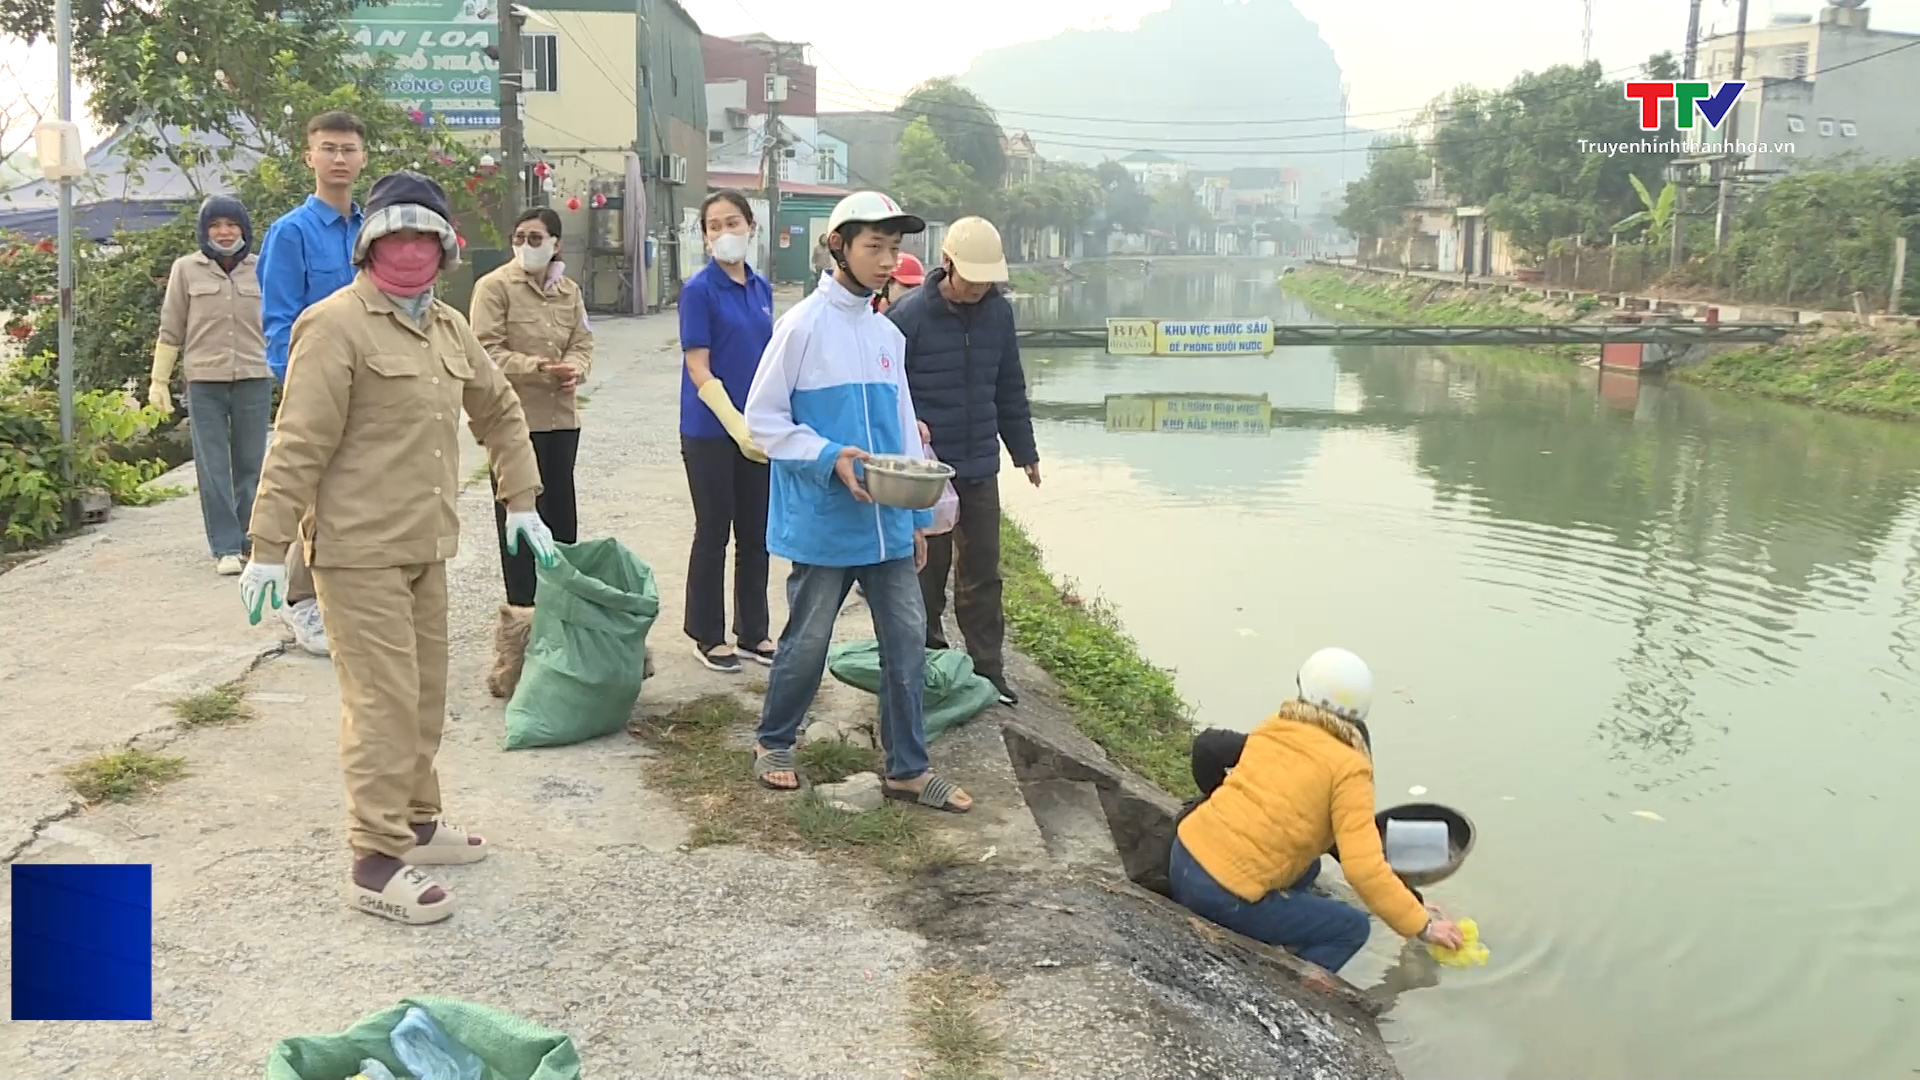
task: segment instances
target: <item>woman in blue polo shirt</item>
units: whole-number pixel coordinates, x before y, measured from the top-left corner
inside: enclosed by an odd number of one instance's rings
[[[713,259],[683,287],[679,299],[680,335],[685,358],[681,394],[681,444],[695,515],[695,534],[689,559],[684,630],[695,643],[700,662],[711,670],[732,675],[741,671],[741,656],[770,666],[776,649],[770,635],[766,534],[770,477],[766,455],[753,444],[741,411],[774,325],[771,284],[746,263],[755,223],[748,199],[738,191],[724,190],[708,196],[701,209],[704,236]],[[733,644],[728,643],[725,597],[725,558],[730,531],[734,542]]]

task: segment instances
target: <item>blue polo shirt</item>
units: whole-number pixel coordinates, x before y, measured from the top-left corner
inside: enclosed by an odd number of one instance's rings
[[[744,411],[747,395],[771,335],[774,322],[772,288],[766,279],[748,267],[746,282],[736,283],[720,264],[710,259],[707,266],[684,284],[678,300],[680,336],[682,349],[707,348],[711,372],[720,380],[735,407]],[[707,404],[699,399],[690,374],[682,363],[680,434],[698,438],[727,438],[728,434]]]
[[[262,319],[268,365],[275,378],[284,382],[293,324],[307,308],[352,283],[356,274],[351,255],[364,217],[356,202],[346,217],[313,194],[305,202],[274,221],[262,242],[256,269],[262,292]]]

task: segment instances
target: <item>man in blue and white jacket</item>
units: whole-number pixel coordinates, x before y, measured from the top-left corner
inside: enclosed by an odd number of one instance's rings
[[[872,310],[872,294],[890,279],[904,234],[923,232],[925,224],[882,193],[858,192],[841,201],[830,216],[827,237],[834,270],[822,274],[817,288],[777,322],[748,394],[745,413],[752,441],[767,454],[773,466],[766,549],[794,563],[787,585],[789,616],[775,655],[756,741],[755,773],[763,785],[776,790],[798,790],[802,782],[792,748],[822,680],[837,614],[855,582],[863,587],[881,652],[880,735],[886,758],[885,796],[951,812],[966,812],[973,802],[964,791],[930,771],[923,720],[926,614],[917,576],[927,552],[925,534],[933,514],[875,504],[862,488],[858,464],[874,454],[918,454],[920,436],[904,369],[905,342],[898,328]]]

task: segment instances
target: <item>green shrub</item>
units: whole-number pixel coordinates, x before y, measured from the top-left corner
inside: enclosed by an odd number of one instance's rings
[[[91,390],[75,393],[71,482],[64,477],[57,391],[50,389],[54,359],[43,352],[0,369],[0,549],[11,550],[42,544],[66,530],[68,505],[88,490],[105,490],[116,503],[138,505],[153,498],[140,487],[164,471],[163,463],[151,460],[118,461],[114,453],[153,429],[161,418],[122,390]]]

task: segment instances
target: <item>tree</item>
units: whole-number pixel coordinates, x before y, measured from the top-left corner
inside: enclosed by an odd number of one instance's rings
[[[1190,230],[1210,223],[1212,217],[1199,202],[1192,187],[1180,182],[1167,182],[1158,186],[1153,193],[1150,220],[1155,227],[1169,233],[1173,238],[1177,249],[1185,249]]]
[[[203,164],[239,167],[243,154],[258,155],[256,165],[227,179],[252,213],[255,236],[311,190],[311,178],[298,163],[308,117],[330,109],[347,109],[363,119],[370,151],[368,177],[406,166],[436,177],[447,190],[463,234],[498,239],[483,210],[505,181],[481,175],[475,151],[434,117],[414,117],[381,97],[384,66],[361,67],[348,60],[356,50],[340,23],[353,11],[353,0],[167,0],[163,3],[125,3],[120,0],[74,0],[74,65],[96,119],[119,128],[133,170],[159,156],[175,162],[190,176]],[[174,257],[192,250],[194,206],[165,228],[118,235],[109,249],[83,250],[76,264],[76,372],[82,388],[114,386],[141,376],[152,347],[167,268]],[[53,4],[47,0],[0,0],[0,34],[28,42],[52,39]],[[14,325],[30,327],[29,352],[51,350],[58,320],[45,300]]]
[[[903,207],[930,220],[951,220],[960,215],[974,191],[974,181],[968,166],[951,158],[926,117],[922,116],[911,122],[902,134],[893,173],[894,195]]]
[[[1624,83],[1605,79],[1598,62],[1555,66],[1538,73],[1524,72],[1503,90],[1489,92],[1465,86],[1435,102],[1430,114],[1435,126],[1431,149],[1443,190],[1466,203],[1487,206],[1490,225],[1507,233],[1518,248],[1537,257],[1558,237],[1580,236],[1604,242],[1615,224],[1643,207],[1631,181],[1658,182],[1673,155],[1663,152],[1597,153],[1592,144],[1624,144],[1672,137],[1639,130],[1636,110],[1624,107]],[[1646,63],[1650,73],[1670,69],[1671,56],[1655,56]]]
[[[1152,210],[1152,200],[1125,167],[1114,161],[1104,161],[1095,170],[1096,181],[1104,194],[1104,215],[1107,224],[1129,233],[1144,232],[1149,226]]]
[[[0,85],[16,87],[20,92],[10,101],[0,103],[0,187],[10,186],[27,176],[13,159],[28,147],[34,139],[34,129],[39,121],[51,113],[54,100],[52,92],[26,93],[27,80],[17,71],[13,62],[0,63]]]
[[[899,109],[901,115],[926,120],[952,160],[967,166],[979,190],[973,193],[975,200],[985,199],[1000,189],[1007,171],[1007,159],[1003,131],[996,113],[974,92],[962,86],[952,76],[942,76],[922,82],[908,93]]]
[[[1405,210],[1418,199],[1418,181],[1428,176],[1431,169],[1425,156],[1411,141],[1403,137],[1376,140],[1372,148],[1368,172],[1362,178],[1347,185],[1344,205],[1334,220],[1355,237],[1378,237],[1396,230],[1405,219]]]
[[[1643,209],[1614,224],[1611,231],[1620,235],[1630,235],[1644,231],[1643,241],[1652,243],[1669,236],[1678,189],[1673,182],[1666,183],[1658,196],[1652,195],[1639,177],[1630,174],[1629,178],[1636,194],[1643,204]]]

